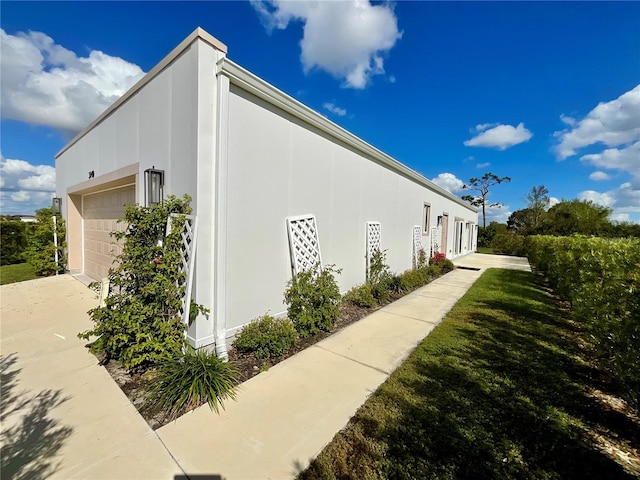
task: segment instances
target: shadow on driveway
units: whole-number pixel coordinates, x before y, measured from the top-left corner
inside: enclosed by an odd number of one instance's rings
[[[35,393],[17,390],[21,370],[15,367],[18,357],[16,353],[0,356],[0,382],[2,386],[2,395],[0,401],[0,421],[3,427],[0,433],[1,455],[1,477],[16,480],[39,480],[47,478],[54,474],[59,468],[59,461],[56,461],[56,455],[73,430],[71,427],[63,425],[57,420],[50,417],[50,411],[71,398],[62,396],[62,391],[48,389]]]

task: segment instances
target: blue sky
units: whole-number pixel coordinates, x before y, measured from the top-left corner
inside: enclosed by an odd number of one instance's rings
[[[458,194],[464,181],[489,171],[513,180],[493,188],[489,200],[503,203],[503,208],[490,209],[489,220],[505,221],[510,212],[526,207],[525,197],[534,185],[544,184],[554,199],[590,199],[614,209],[613,219],[640,222],[640,2],[372,2],[365,1],[315,2],[168,2],[4,2],[0,4],[2,35],[1,212],[28,214],[49,203],[55,182],[54,155],[68,141],[199,25],[228,46],[231,59],[413,169]]]

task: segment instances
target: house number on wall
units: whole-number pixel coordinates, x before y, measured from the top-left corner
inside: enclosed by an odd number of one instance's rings
[[[94,178],[94,170],[90,171],[89,172],[88,177],[89,179]]]

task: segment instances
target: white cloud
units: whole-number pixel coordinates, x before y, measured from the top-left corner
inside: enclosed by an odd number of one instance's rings
[[[618,170],[626,172],[636,177],[640,177],[640,135],[638,141],[630,145],[620,148],[610,148],[598,153],[585,155],[580,158],[581,161],[589,163],[597,167],[601,168]]]
[[[499,150],[504,150],[513,146],[527,141],[532,138],[533,134],[520,123],[515,127],[510,125],[498,124],[480,124],[475,127],[474,131],[479,134],[463,143],[466,146],[497,148]]]
[[[574,127],[577,123],[575,119],[566,115],[562,114],[560,116],[561,121],[571,127]]]
[[[51,167],[51,172],[34,175],[18,180],[18,185],[22,188],[27,190],[44,191],[51,191],[55,190],[55,169]]]
[[[630,221],[630,215],[627,213],[616,213],[618,214],[614,214],[610,215],[610,220],[618,222],[626,222]]]
[[[640,185],[636,185],[631,182],[625,182],[615,189],[610,190],[606,192],[599,192],[591,190],[580,192],[578,198],[582,200],[590,200],[595,203],[614,209],[610,219],[619,220],[628,220],[636,222],[640,222]]]
[[[493,221],[501,223],[506,223],[509,217],[513,213],[510,209],[509,205],[500,205],[496,206],[486,206],[486,220],[488,226]],[[480,206],[479,217],[481,223],[482,220],[482,211]]]
[[[10,198],[14,201],[19,203],[29,201],[31,198],[29,192],[23,191],[19,191],[10,194]]]
[[[458,178],[454,174],[448,173],[442,173],[437,176],[431,180],[434,183],[444,189],[452,193],[455,193],[463,190],[464,182]]]
[[[578,198],[581,200],[593,201],[591,202],[607,207],[611,207],[615,203],[615,199],[608,193],[600,193],[592,190],[588,190],[579,193]]]
[[[558,198],[554,197],[549,197],[549,201],[548,204],[549,208],[561,202],[560,201]]]
[[[476,166],[476,168],[485,168],[491,165],[491,163],[489,162],[486,162],[482,163],[478,163]]]
[[[347,110],[343,108],[341,108],[330,102],[327,102],[323,104],[323,108],[324,108],[330,112],[339,116],[345,116],[347,112]]]
[[[55,168],[47,165],[35,165],[23,160],[13,159],[6,159],[0,152],[0,195],[0,207],[3,214],[31,214],[36,210],[50,205],[55,189]]]
[[[615,100],[600,103],[583,118],[579,121],[562,116],[561,119],[571,128],[554,134],[559,140],[559,144],[554,148],[560,160],[576,155],[581,148],[592,146],[608,147],[599,152],[582,155],[579,160],[600,169],[624,172],[631,176],[630,182],[625,182],[618,188],[605,192],[587,191],[581,192],[579,198],[590,200],[614,209],[613,218],[629,218],[635,221],[640,221],[640,84],[631,90],[622,94]],[[611,177],[604,171],[594,171],[589,178],[593,180],[604,180]]]
[[[252,0],[251,3],[268,32],[278,29],[286,29],[291,22],[298,21],[303,23],[303,37],[300,42],[301,50],[301,60],[305,73],[315,68],[326,71],[336,78],[343,80],[346,87],[361,89],[366,87],[372,76],[384,74],[384,55],[392,49],[402,34],[398,29],[396,17],[389,3],[371,5],[368,0],[334,1],[306,1]]]
[[[575,155],[579,149],[592,145],[599,144],[609,147],[616,147],[640,141],[640,84],[630,91],[626,92],[616,99],[605,103],[600,103],[580,121],[562,115],[561,120],[571,128],[557,132],[553,135],[560,140],[555,149],[558,158],[562,160]]]
[[[53,127],[71,135],[78,132],[93,120],[143,76],[144,72],[136,65],[96,50],[90,51],[87,57],[79,57],[73,52],[55,43],[52,38],[41,32],[19,32],[12,36],[0,28],[2,81],[1,90],[2,117],[32,124]]]

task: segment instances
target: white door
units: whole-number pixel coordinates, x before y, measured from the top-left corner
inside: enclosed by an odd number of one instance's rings
[[[124,218],[124,205],[135,203],[135,185],[126,186],[83,196],[84,273],[97,280],[106,277],[115,257],[121,253],[121,245],[110,235],[112,231],[124,231],[127,225],[122,222],[118,223],[119,219]]]

